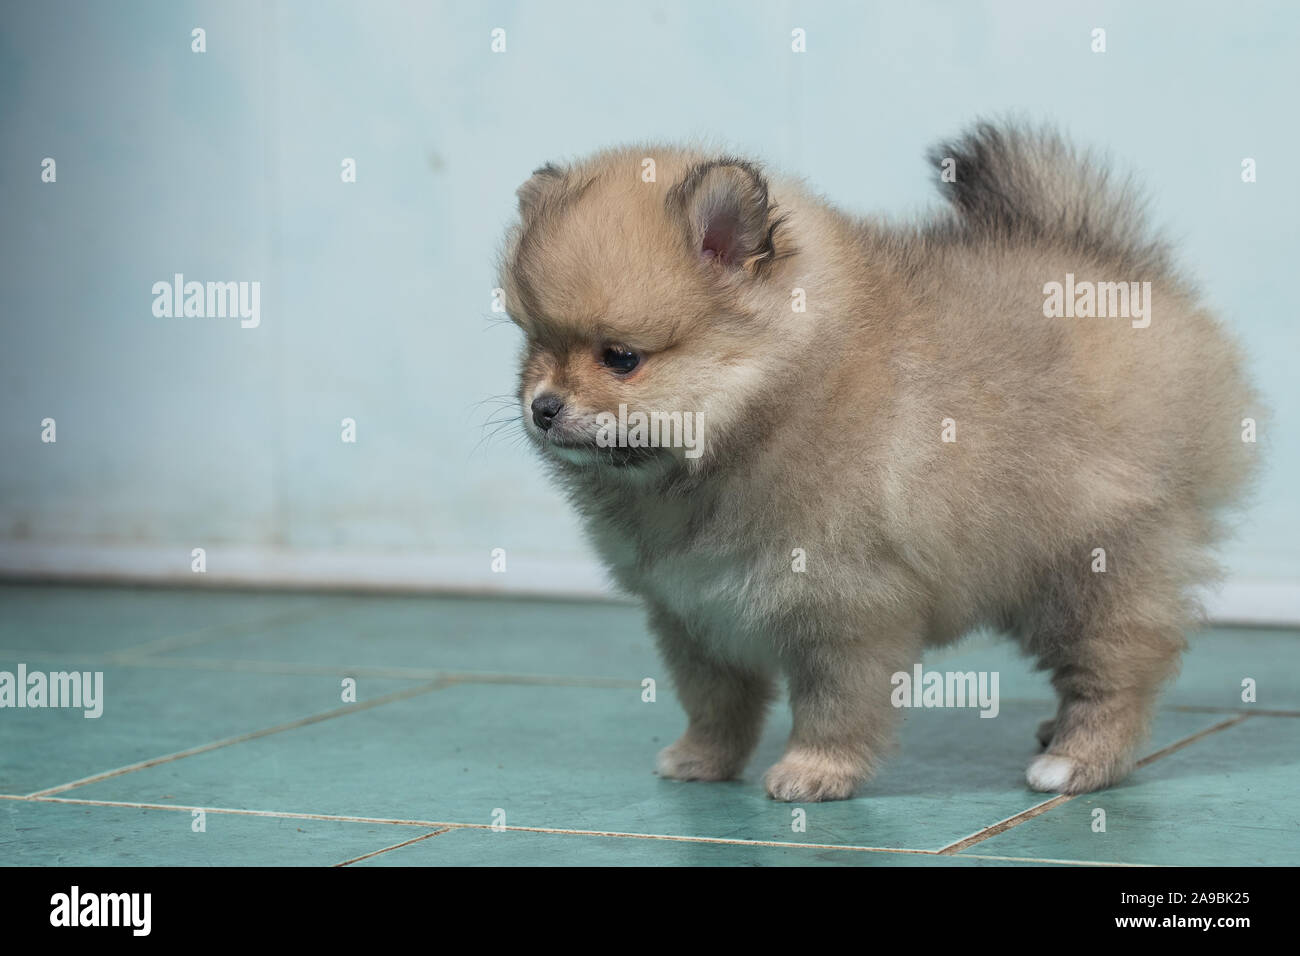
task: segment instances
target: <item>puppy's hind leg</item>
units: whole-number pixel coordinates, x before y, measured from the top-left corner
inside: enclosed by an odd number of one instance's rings
[[[660,776],[673,779],[715,781],[732,779],[740,775],[757,744],[768,705],[776,692],[773,676],[722,661],[708,652],[707,647],[691,636],[675,616],[659,608],[652,608],[650,620],[662,655],[673,678],[678,697],[688,716],[689,724],[683,736],[659,753],[656,768]]]
[[[1047,750],[1028,765],[1027,782],[1036,790],[1058,793],[1080,793],[1104,788],[1122,779],[1132,768],[1137,749],[1145,739],[1157,696],[1164,682],[1176,672],[1185,643],[1184,631],[1195,615],[1182,583],[1152,552],[1120,551],[1106,572],[1061,575],[1047,598],[1051,613],[1042,616],[1030,642],[1042,665],[1050,668],[1060,704],[1056,717],[1040,726],[1039,738]]]

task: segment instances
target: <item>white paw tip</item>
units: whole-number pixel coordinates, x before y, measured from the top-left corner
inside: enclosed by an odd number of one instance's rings
[[[1075,764],[1070,758],[1045,754],[1034,759],[1027,768],[1026,777],[1028,784],[1036,790],[1047,792],[1060,792],[1070,780]]]

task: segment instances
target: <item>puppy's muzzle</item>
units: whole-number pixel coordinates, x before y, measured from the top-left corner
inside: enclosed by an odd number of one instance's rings
[[[555,419],[564,407],[563,401],[553,393],[548,393],[539,396],[534,399],[531,406],[533,420],[539,429],[546,431],[550,429]]]

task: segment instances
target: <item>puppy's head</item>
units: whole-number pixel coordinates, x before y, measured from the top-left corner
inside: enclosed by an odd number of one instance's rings
[[[724,437],[753,426],[763,411],[746,407],[761,386],[781,336],[773,321],[771,274],[792,252],[762,172],[751,163],[676,150],[630,149],[605,152],[571,167],[543,166],[518,190],[520,220],[507,239],[502,278],[508,314],[526,335],[519,390],[525,429],[546,454],[573,467],[622,470],[680,466],[711,460]]]

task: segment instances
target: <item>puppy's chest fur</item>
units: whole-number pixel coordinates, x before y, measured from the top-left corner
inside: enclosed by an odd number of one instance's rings
[[[595,518],[590,525],[592,541],[620,586],[671,613],[691,637],[707,645],[713,654],[742,663],[765,666],[774,662],[775,640],[762,612],[778,601],[783,581],[769,548],[758,554],[746,549],[734,530],[720,534],[719,521],[702,518],[698,510],[660,505],[643,510],[634,526]]]

